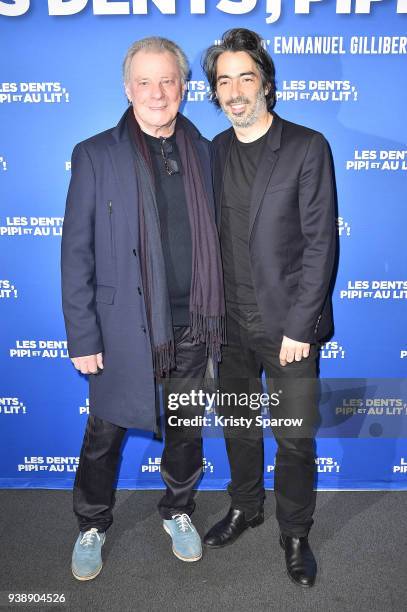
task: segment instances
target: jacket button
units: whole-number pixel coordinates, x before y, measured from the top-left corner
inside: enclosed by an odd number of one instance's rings
[[[146,333],[146,329],[144,325],[142,325],[141,328],[144,333]]]
[[[132,251],[134,256],[138,257],[137,256],[137,254],[136,249],[133,249]]]
[[[142,293],[141,288],[140,289],[139,285],[137,289],[139,294],[141,297]]]

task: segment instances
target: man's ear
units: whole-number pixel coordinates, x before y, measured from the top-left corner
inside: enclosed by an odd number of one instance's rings
[[[131,101],[131,99],[130,92],[128,86],[126,82],[123,83],[124,87],[125,93],[130,104]]]

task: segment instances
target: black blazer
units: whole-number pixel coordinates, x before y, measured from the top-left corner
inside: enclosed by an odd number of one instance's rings
[[[335,257],[336,243],[335,192],[333,170],[329,145],[321,133],[283,119],[273,112],[273,120],[253,185],[250,207],[249,236],[249,249],[253,283],[259,309],[272,341],[281,342],[283,335],[301,342],[314,343],[326,337],[333,327],[331,298],[329,290]],[[220,226],[224,173],[234,134],[233,127],[214,137],[211,147],[212,165],[218,230]]]

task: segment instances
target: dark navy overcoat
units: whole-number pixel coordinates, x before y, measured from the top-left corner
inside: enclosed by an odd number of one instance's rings
[[[155,391],[151,348],[140,268],[139,251],[138,193],[133,150],[126,127],[126,113],[133,111],[129,108],[116,126],[75,145],[72,156],[72,174],[68,192],[63,228],[61,258],[63,312],[66,326],[69,356],[74,357],[103,353],[104,369],[97,374],[89,376],[90,393],[89,397],[90,413],[122,427],[155,431]],[[212,213],[214,214],[209,144],[190,121],[180,116],[194,143],[201,162],[203,177]]]

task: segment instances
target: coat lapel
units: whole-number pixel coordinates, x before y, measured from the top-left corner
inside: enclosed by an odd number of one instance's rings
[[[214,176],[214,189],[216,212],[216,219],[218,231],[220,231],[221,209],[223,194],[223,189],[226,167],[230,152],[231,145],[233,141],[233,131],[231,127],[225,135],[225,137],[219,145],[218,149],[216,151],[216,156],[214,161],[215,165],[213,174]]]
[[[109,147],[109,152],[114,172],[118,185],[120,197],[123,203],[128,222],[128,226],[135,246],[138,248],[139,241],[138,236],[138,208],[137,204],[138,198],[138,189],[134,157],[134,154],[127,129],[127,113],[132,111],[131,106],[123,115],[112,134],[114,142]]]
[[[134,159],[134,155],[129,141],[111,145],[109,151],[119,189],[119,193],[125,209],[129,228],[135,246],[139,244],[137,232],[138,224],[138,209],[137,205],[138,193],[138,188],[136,178],[136,173]]]
[[[269,183],[276,163],[278,159],[278,153],[276,153],[280,146],[283,121],[273,110],[273,123],[267,137],[262,157],[253,183],[250,206],[249,225],[249,240],[258,214],[262,204],[264,194]],[[225,173],[230,151],[231,145],[233,141],[233,127],[226,132],[225,136],[219,144],[216,151],[214,174],[214,187],[216,206],[216,214],[218,230],[220,229],[221,209],[223,193]]]
[[[113,141],[109,148],[109,152],[116,180],[117,180],[120,196],[124,206],[130,231],[135,245],[139,244],[138,233],[138,191],[137,178],[135,164],[135,155],[128,131],[127,126],[127,113],[132,112],[132,106],[125,111],[117,125],[112,132],[112,137]],[[180,114],[177,121],[182,121],[190,136],[194,141],[197,147],[201,146],[199,140],[199,132],[191,122]],[[207,175],[203,185],[211,184],[210,169],[206,168]],[[200,159],[204,159],[201,154]]]
[[[273,112],[273,122],[268,135],[253,184],[251,195],[249,222],[249,243],[251,236],[255,221],[262,205],[264,194],[270,181],[275,165],[278,159],[278,153],[275,152],[280,148],[282,125],[282,120],[277,114]]]

